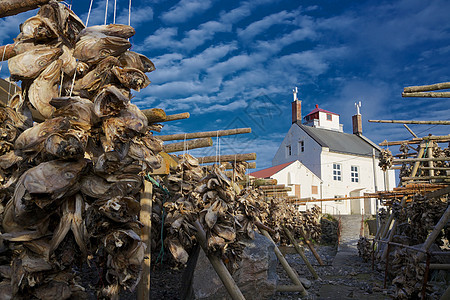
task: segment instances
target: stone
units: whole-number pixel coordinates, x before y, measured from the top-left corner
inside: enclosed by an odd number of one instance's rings
[[[274,252],[274,244],[262,235],[256,234],[255,239],[244,241],[245,246],[239,266],[238,270],[233,275],[234,279],[244,296],[248,300],[272,299],[276,291],[277,279],[277,273],[276,268],[278,262]],[[201,250],[198,259],[194,272],[192,280],[192,287],[194,299],[209,299],[213,300],[220,299],[231,299],[223,284],[210,263],[203,250]]]
[[[303,277],[299,277],[299,279],[305,289],[309,289],[310,288],[312,284],[311,281]]]

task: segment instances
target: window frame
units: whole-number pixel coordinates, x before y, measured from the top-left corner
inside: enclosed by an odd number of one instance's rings
[[[298,140],[298,152],[299,156],[303,151],[304,153],[305,148],[304,144],[304,140],[300,140],[299,142]]]
[[[292,156],[292,149],[291,145],[287,145],[286,148],[286,157]]]
[[[343,177],[342,170],[342,164],[337,163],[333,163],[333,174],[332,172],[333,180],[336,181],[342,181],[342,175]]]
[[[350,179],[351,177],[351,182],[354,183],[358,183],[360,182],[359,177],[360,179],[359,174],[359,166],[355,166],[353,165],[351,166],[351,170],[350,175],[351,175]]]
[[[332,121],[332,114],[326,113],[326,120],[331,121]]]

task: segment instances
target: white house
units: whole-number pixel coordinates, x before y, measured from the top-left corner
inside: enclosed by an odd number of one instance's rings
[[[362,135],[362,121],[358,106],[357,114],[352,117],[353,123],[353,134],[343,132],[343,126],[339,122],[339,114],[334,113],[320,108],[317,104],[315,109],[305,116],[303,124],[301,122],[301,102],[297,98],[295,90],[292,105],[292,124],[274,157],[272,161],[273,167],[250,174],[262,178],[275,178],[281,184],[285,184],[293,187],[290,195],[296,196],[301,199],[318,199],[362,196],[365,193],[391,189],[395,187],[395,174],[393,170],[383,172],[378,165],[378,155],[380,151],[377,145]],[[355,199],[318,202],[311,203],[322,207],[323,212],[335,214],[376,214],[376,204],[375,199]]]

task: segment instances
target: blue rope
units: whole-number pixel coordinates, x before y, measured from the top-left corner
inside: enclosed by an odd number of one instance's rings
[[[161,243],[161,248],[156,260],[156,265],[158,262],[160,258],[161,260],[160,259],[161,264],[163,262],[164,254],[164,239],[163,234],[165,215],[165,211],[164,204],[168,195],[170,195],[169,191],[164,187],[162,186],[154,179],[148,174],[147,175],[146,179],[152,183],[155,186],[159,188],[164,192],[163,197],[162,208],[161,229],[160,235]]]

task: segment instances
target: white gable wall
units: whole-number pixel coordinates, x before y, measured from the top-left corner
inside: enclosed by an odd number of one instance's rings
[[[292,191],[288,192],[288,195],[295,196],[295,189],[294,185],[296,184],[300,185],[300,198],[309,198],[311,197],[316,199],[321,197],[320,192],[321,179],[312,172],[299,161],[295,161],[295,162],[286,167],[270,177],[276,179],[278,184],[284,184],[292,187]],[[317,187],[317,193],[313,194],[313,186]]]
[[[272,166],[274,166],[288,162],[298,160],[309,169],[316,175],[320,177],[321,175],[320,158],[320,154],[322,151],[322,147],[313,139],[307,134],[296,124],[292,124],[292,125],[285,137],[274,157],[272,161]],[[291,147],[291,156],[287,155],[286,149],[289,144]],[[301,152],[300,145],[299,141],[303,141],[304,145],[304,150],[305,151]]]
[[[334,114],[330,114],[332,118],[332,120],[328,120],[327,117],[327,113],[323,112],[319,112],[319,127],[322,128],[328,129],[335,130],[339,131],[340,129],[339,119],[339,115]]]

